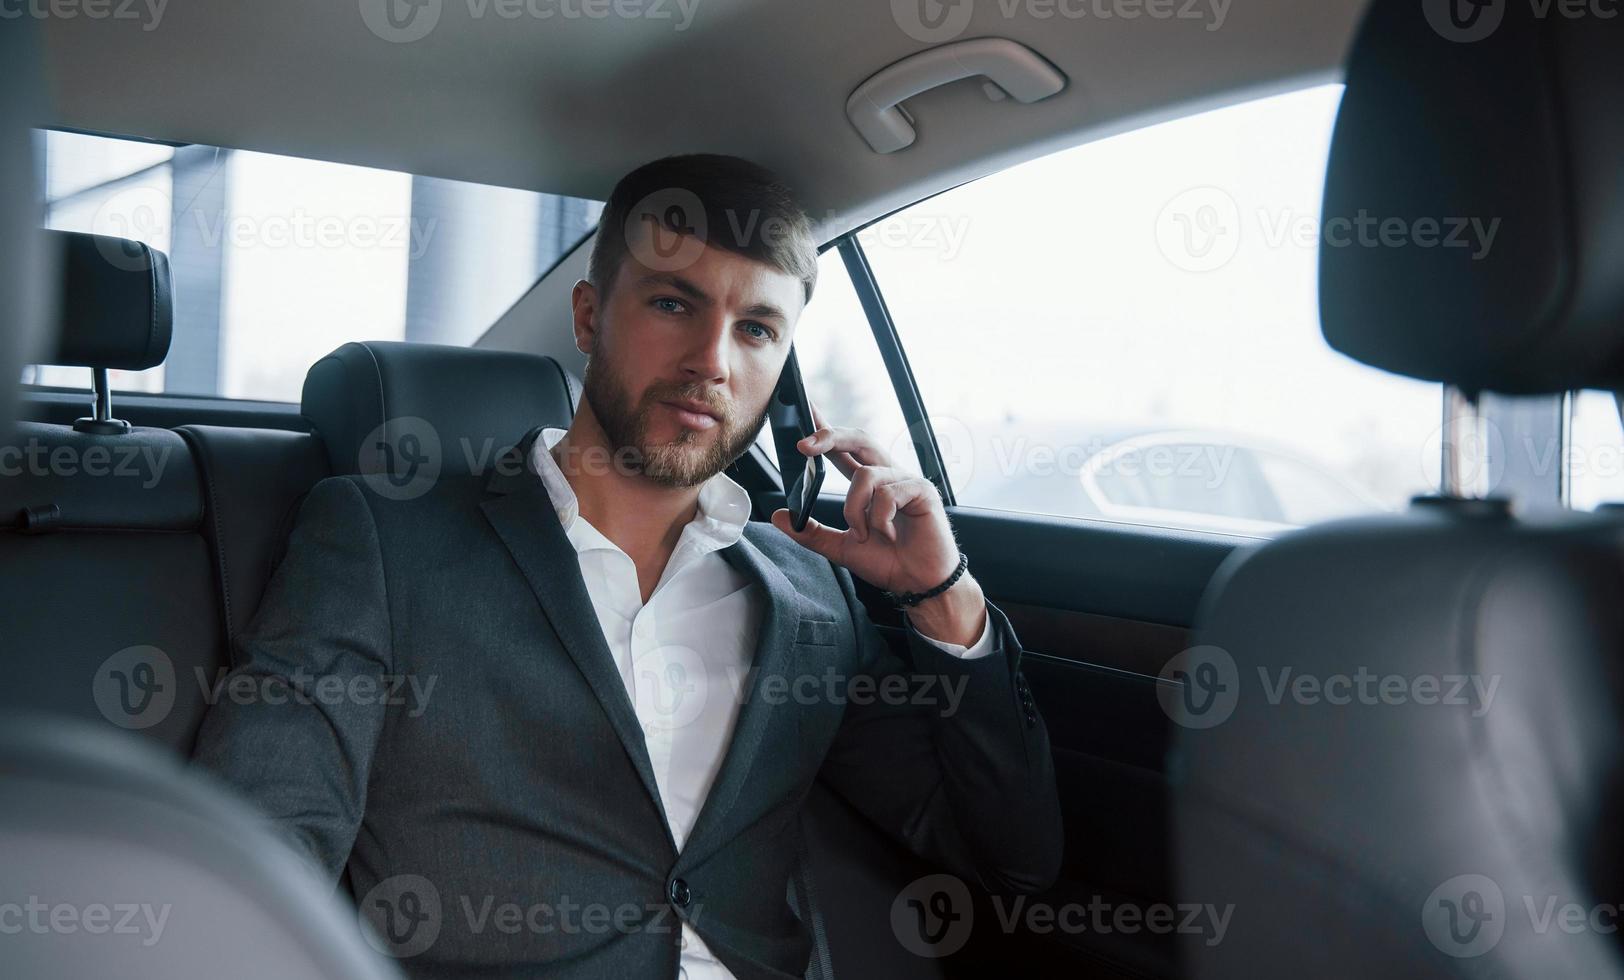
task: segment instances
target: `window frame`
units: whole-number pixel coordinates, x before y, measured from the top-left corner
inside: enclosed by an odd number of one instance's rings
[[[188,150],[210,150],[217,155],[247,152],[342,166],[357,166],[314,157],[301,157],[208,144],[155,138],[124,133],[55,125],[40,125],[29,128],[41,182],[40,218],[47,226],[53,210],[83,195],[113,187],[159,170],[168,170],[172,178],[177,164],[174,156],[51,199],[44,188],[48,135],[57,134],[170,148],[175,153]],[[273,414],[298,413],[301,402],[248,396],[240,397],[197,391],[151,391],[113,386],[111,393],[122,403],[169,407],[191,406],[207,412],[233,406],[251,414],[271,408]],[[596,234],[596,226],[587,228],[544,267],[467,347],[477,347],[480,339]],[[30,380],[18,383],[20,396],[48,406],[64,398],[90,394],[91,388]],[[421,178],[443,180],[472,187],[497,188],[501,186],[399,171],[415,181]],[[24,365],[25,369],[63,366],[37,360]],[[336,341],[335,347],[351,341],[370,339],[361,335]],[[534,193],[559,197],[566,195],[539,191]],[[175,250],[171,241],[168,252]]]

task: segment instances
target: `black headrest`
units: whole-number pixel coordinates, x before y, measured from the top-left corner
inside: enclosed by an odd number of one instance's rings
[[[408,435],[414,440],[406,451],[432,456],[437,473],[465,474],[491,468],[502,451],[516,444],[533,426],[569,426],[575,408],[565,370],[551,357],[511,352],[424,344],[375,341],[345,344],[312,366],[304,384],[301,411],[324,440],[334,474],[374,472],[381,428],[389,421],[384,440],[392,445]],[[393,469],[391,461],[382,460],[381,470]]]
[[[38,29],[30,18],[13,19],[0,33],[0,63],[6,66],[6,83],[0,86],[0,439],[4,439],[14,416],[16,385],[23,367],[39,355],[38,341],[44,337],[44,324],[55,322],[54,291],[46,288],[55,281],[55,262],[39,229],[43,211],[35,146],[28,129],[45,115],[44,87],[37,40]]]
[[[142,370],[162,364],[170,347],[173,319],[172,287],[168,259],[163,253],[137,241],[79,233],[55,231],[47,233],[52,244],[61,249],[60,331],[54,345],[46,345],[46,364],[129,370]]]
[[[1499,0],[1374,0],[1351,51],[1326,181],[1320,266],[1322,330],[1331,346],[1363,362],[1405,375],[1481,390],[1528,394],[1624,385],[1624,196],[1618,174],[1624,163],[1624,19],[1564,7]]]

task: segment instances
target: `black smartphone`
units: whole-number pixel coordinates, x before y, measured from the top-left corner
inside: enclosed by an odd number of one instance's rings
[[[786,493],[786,505],[791,515],[791,524],[795,531],[804,530],[819,493],[825,472],[823,456],[805,456],[797,446],[798,441],[815,432],[816,428],[802,380],[795,351],[793,346],[768,407],[768,423],[771,428]]]

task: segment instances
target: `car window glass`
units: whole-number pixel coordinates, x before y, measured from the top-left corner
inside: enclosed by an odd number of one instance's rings
[[[883,220],[858,235],[894,318],[939,441],[959,504],[1005,510],[1225,531],[1270,531],[1351,513],[1397,509],[1438,485],[1441,388],[1366,367],[1328,348],[1318,329],[1317,257],[1336,237],[1320,233],[1319,202],[1340,86],[1323,86],[1199,114],[1072,148],[947,191]]]
[[[470,345],[556,261],[592,230],[602,206],[597,202],[262,153],[193,145],[178,146],[49,131],[44,138],[48,227],[137,239],[168,254],[174,283],[175,322],[167,363],[143,372],[111,371],[113,389],[297,402],[308,366],[348,340],[401,340]],[[35,366],[24,381],[88,388],[88,369]]]
[[[899,404],[865,314],[839,251],[831,248],[820,257],[818,282],[813,297],[795,327],[794,340],[809,398],[828,424],[863,429],[879,442],[895,465],[919,472],[918,457],[906,432]],[[842,494],[850,482],[833,464],[827,464],[823,493]],[[764,427],[757,442],[775,466],[777,461],[769,427]]]

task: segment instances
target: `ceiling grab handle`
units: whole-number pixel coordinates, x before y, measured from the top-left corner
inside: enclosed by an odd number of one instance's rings
[[[997,101],[1006,96],[1027,104],[1058,94],[1067,84],[1066,76],[1030,48],[1006,38],[981,38],[943,45],[912,55],[887,66],[859,85],[848,99],[846,112],[854,127],[876,153],[892,153],[913,144],[917,132],[899,103],[923,92],[961,79],[984,76],[992,83],[985,88],[989,97]]]

